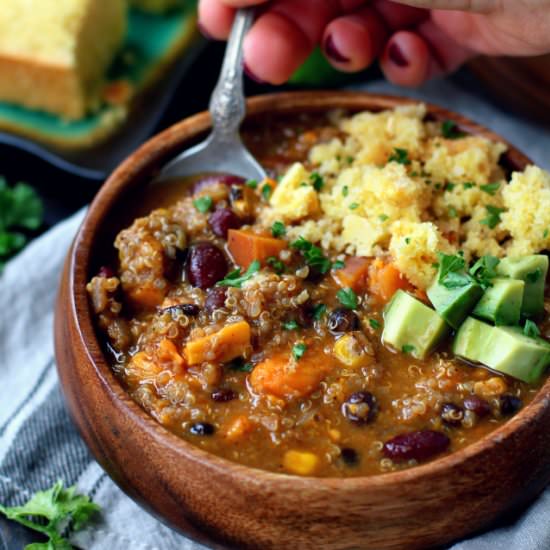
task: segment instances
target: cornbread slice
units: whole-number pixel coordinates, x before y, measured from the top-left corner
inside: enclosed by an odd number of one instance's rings
[[[126,0],[16,0],[1,0],[0,5],[0,100],[56,114],[68,119],[82,118],[98,101],[104,75],[124,37],[126,28]]]

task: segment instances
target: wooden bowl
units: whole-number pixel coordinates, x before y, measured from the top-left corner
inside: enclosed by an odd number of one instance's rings
[[[209,115],[202,113],[182,121],[146,143],[115,171],[100,191],[89,210],[66,261],[56,310],[55,341],[58,369],[71,414],[96,459],[123,490],[157,516],[185,534],[206,543],[239,548],[345,549],[356,548],[409,550],[448,543],[488,526],[502,513],[520,509],[543,489],[550,479],[550,380],[545,384],[534,400],[511,420],[481,440],[453,454],[411,469],[369,477],[349,478],[309,478],[277,474],[246,467],[210,454],[175,436],[147,415],[126,393],[112,373],[95,330],[85,288],[88,279],[111,252],[114,235],[129,219],[125,199],[140,193],[157,168],[182,149],[197,141],[210,126]],[[413,102],[405,99],[347,92],[311,92],[281,94],[252,98],[248,104],[249,119],[265,113],[279,114],[322,111],[334,108],[379,110]],[[497,140],[502,138],[459,115],[431,105],[428,113],[438,119],[454,119],[465,130]],[[511,168],[522,168],[530,161],[512,146],[503,161]]]

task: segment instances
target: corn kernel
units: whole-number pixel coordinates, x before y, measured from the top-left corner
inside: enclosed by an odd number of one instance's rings
[[[474,385],[474,391],[476,395],[483,397],[488,398],[500,395],[507,390],[507,385],[504,379],[497,377],[492,377],[485,381],[476,382]]]
[[[339,442],[341,438],[341,433],[339,430],[333,429],[329,429],[328,432],[328,434],[331,440],[336,443],[337,442]]]
[[[289,472],[300,475],[309,475],[313,473],[317,466],[319,461],[318,457],[313,453],[302,451],[290,450],[285,453],[283,460],[283,465]]]
[[[363,364],[367,358],[365,352],[356,337],[350,334],[345,334],[337,340],[334,345],[333,352],[337,359],[347,366],[355,368]]]

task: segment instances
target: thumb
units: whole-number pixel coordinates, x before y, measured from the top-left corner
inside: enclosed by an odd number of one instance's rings
[[[470,11],[472,12],[485,13],[493,11],[497,8],[500,3],[499,0],[394,0],[395,2],[419,8],[429,9],[450,10]]]

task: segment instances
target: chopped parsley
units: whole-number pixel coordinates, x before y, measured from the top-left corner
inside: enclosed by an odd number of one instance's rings
[[[314,188],[317,192],[320,192],[324,186],[324,181],[322,177],[319,173],[315,172],[311,173],[310,178],[312,184]]]
[[[341,288],[336,294],[336,296],[339,301],[345,308],[353,310],[353,309],[357,309],[358,305],[357,294],[350,288]]]
[[[445,186],[444,190],[450,192],[455,188],[456,184],[449,182],[448,181],[445,185]]]
[[[537,269],[531,272],[527,273],[526,277],[526,281],[530,283],[535,283],[539,280],[542,275],[542,271],[539,267]]]
[[[322,304],[316,304],[313,308],[313,319],[316,320],[320,320],[325,314],[327,310],[327,306],[326,305],[321,303]]]
[[[283,328],[286,330],[296,330],[300,328],[298,324],[295,320],[290,320],[292,321],[284,322],[283,324]]]
[[[291,243],[291,247],[301,251],[308,266],[317,268],[321,274],[326,274],[330,269],[332,264],[328,258],[323,253],[321,249],[300,236],[297,240]]]
[[[350,204],[349,207],[350,210],[354,210],[358,208],[359,206],[359,204],[355,202],[354,202]]]
[[[402,346],[402,352],[406,354],[408,354],[414,352],[415,350],[416,349],[414,345],[408,344],[406,344]]]
[[[531,338],[536,338],[540,336],[540,331],[538,327],[533,321],[529,320],[528,319],[525,323],[523,330],[524,335]]]
[[[543,232],[543,238],[547,238],[549,234],[549,230],[547,229],[546,228]]]
[[[478,259],[469,270],[469,274],[479,283],[482,288],[486,289],[492,285],[491,279],[497,277],[497,273],[496,269],[500,261],[496,256],[486,255]]]
[[[44,535],[49,538],[47,542],[30,544],[25,548],[30,549],[49,549],[70,550],[72,546],[66,537],[70,532],[81,529],[100,509],[98,505],[92,502],[88,496],[77,493],[75,487],[64,488],[62,481],[57,481],[50,489],[36,493],[22,506],[7,507],[0,505],[0,512],[8,518]]]
[[[333,270],[337,270],[342,269],[345,267],[345,263],[343,261],[339,260],[333,262],[332,267]]]
[[[463,185],[464,189],[470,189],[476,186],[475,185],[473,182],[464,182]]]
[[[458,215],[456,208],[454,206],[450,206],[448,209],[448,216],[451,218],[456,218]]]
[[[342,191],[342,195],[345,197],[347,197],[349,193],[349,189],[348,186],[343,186]]]
[[[406,245],[410,244],[411,240],[409,237],[406,237],[404,240]]]
[[[375,319],[369,319],[369,323],[372,328],[376,330],[377,329],[379,329],[381,325],[379,321]]]
[[[256,189],[258,185],[258,184],[257,180],[253,179],[250,179],[245,182],[245,184],[246,186],[252,189]]]
[[[204,214],[210,210],[212,206],[213,202],[212,198],[209,196],[205,196],[195,199],[193,202],[194,207],[200,212]]]
[[[253,364],[249,362],[245,362],[243,358],[241,357],[233,360],[226,365],[232,370],[240,372],[251,372],[253,369]]]
[[[265,201],[269,201],[272,191],[272,187],[268,184],[264,184],[261,190],[262,197],[263,197]]]
[[[355,159],[351,156],[347,156],[349,157],[346,157],[346,161],[348,164],[352,164],[354,160]]]
[[[459,255],[449,255],[442,253],[438,253],[439,263],[439,269],[438,282],[449,289],[465,286],[471,281],[471,277],[467,274],[464,271],[466,264],[464,258]]]
[[[492,183],[480,186],[480,189],[485,192],[492,196],[494,196],[499,189],[501,184],[499,183],[501,182],[494,182],[496,183]]]
[[[389,216],[385,214],[382,214],[378,216],[379,220],[383,222],[389,219]]]
[[[286,235],[286,229],[284,224],[280,221],[275,221],[272,226],[271,228],[271,232],[273,237],[278,238],[283,236]]]
[[[464,136],[464,133],[459,130],[455,121],[449,120],[444,120],[441,125],[441,132],[443,136],[448,139],[456,139]]]
[[[284,273],[285,269],[285,264],[280,260],[274,256],[271,256],[266,259],[266,263],[278,274],[280,274]]]
[[[488,213],[487,217],[480,221],[481,224],[486,225],[491,229],[492,229],[502,221],[500,215],[506,210],[503,208],[499,208],[492,205],[486,205],[485,207]]]
[[[404,165],[408,165],[412,162],[409,158],[407,150],[402,148],[394,148],[394,152],[393,152],[388,159],[388,163],[393,161]]]
[[[307,346],[303,343],[298,343],[293,346],[292,351],[292,355],[297,361],[302,358],[304,354],[307,349]]]
[[[241,274],[240,267],[228,273],[224,279],[217,282],[215,286],[223,286],[228,287],[241,288],[242,284],[252,278],[260,269],[260,263],[257,259],[250,264],[248,268],[245,272]]]

